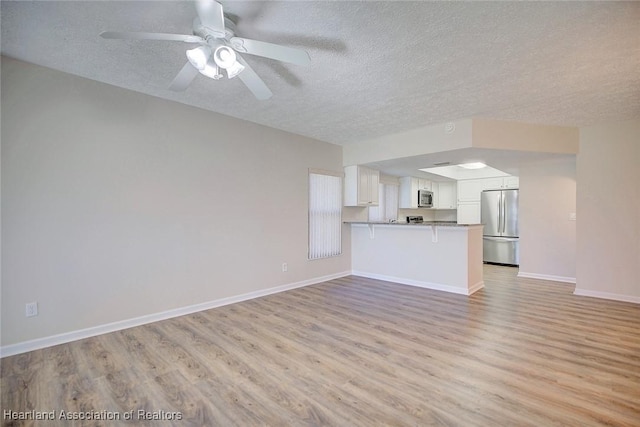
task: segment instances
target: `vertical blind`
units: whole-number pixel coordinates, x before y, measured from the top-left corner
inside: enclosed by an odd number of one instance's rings
[[[341,223],[342,201],[342,177],[319,173],[310,172],[309,179],[309,259],[316,259],[334,256],[341,254]]]

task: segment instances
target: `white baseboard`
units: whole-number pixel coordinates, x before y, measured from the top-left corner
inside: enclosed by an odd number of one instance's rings
[[[635,303],[640,304],[640,296],[634,296],[618,294],[609,293],[605,292],[580,289],[576,288],[574,291],[574,295],[591,297],[605,299],[627,302]]]
[[[542,274],[522,272],[521,271],[517,273],[517,277],[526,278],[530,278],[544,280],[560,282],[571,283],[576,284],[576,278],[574,277],[559,276]]]
[[[470,295],[484,287],[484,282],[482,281],[475,284],[469,288],[457,287],[449,285],[420,281],[409,279],[366,272],[353,270],[351,275],[386,281],[407,285],[429,289],[453,293],[465,295]]]
[[[470,287],[467,295],[471,295],[473,294],[484,287],[484,281],[481,281]]]
[[[294,289],[315,284],[350,275],[350,271],[338,273],[257,291],[198,304],[178,308],[125,320],[69,332],[0,347],[0,357],[5,357],[40,349],[125,329],[185,315],[218,307],[248,300]]]

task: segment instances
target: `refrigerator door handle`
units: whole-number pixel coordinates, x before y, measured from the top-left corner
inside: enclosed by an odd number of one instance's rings
[[[507,221],[506,214],[507,216],[506,203],[506,197],[504,193],[505,192],[501,192],[503,214],[502,217],[502,229],[501,234],[505,234],[506,230],[506,225]]]
[[[515,237],[499,237],[483,236],[483,239],[486,240],[491,241],[510,242],[515,242],[519,240],[519,238]]]
[[[500,191],[498,199],[498,222],[497,233],[501,235],[502,225],[502,194]]]

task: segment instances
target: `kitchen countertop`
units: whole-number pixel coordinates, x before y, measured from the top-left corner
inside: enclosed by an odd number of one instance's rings
[[[393,226],[397,225],[412,226],[434,226],[457,227],[464,227],[479,226],[483,224],[459,224],[453,221],[426,221],[419,223],[395,222],[385,222],[355,221],[346,221],[343,223],[350,224],[377,225],[386,225]]]

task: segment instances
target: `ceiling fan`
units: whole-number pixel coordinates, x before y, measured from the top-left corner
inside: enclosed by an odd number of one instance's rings
[[[271,97],[272,93],[263,81],[242,57],[240,52],[298,65],[308,65],[311,59],[306,51],[274,44],[235,36],[235,24],[224,15],[223,6],[216,0],[196,0],[197,17],[193,20],[193,35],[138,32],[126,32],[104,31],[99,36],[108,39],[150,40],[177,41],[197,44],[200,46],[186,51],[187,61],[168,88],[175,91],[184,91],[199,73],[215,80],[222,79],[224,70],[229,80],[237,76],[260,101]]]

